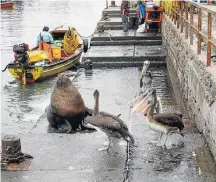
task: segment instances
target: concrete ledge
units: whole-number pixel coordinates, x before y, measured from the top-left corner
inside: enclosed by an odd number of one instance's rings
[[[93,35],[95,36],[91,38],[91,41],[113,41],[128,40],[138,40],[136,41],[145,40],[161,40],[162,38],[162,36],[160,35],[155,35],[148,33],[150,34],[142,35],[144,36],[138,35],[128,35],[116,36],[108,35],[110,34],[104,35],[104,34],[99,36]],[[122,33],[123,35],[123,32]]]
[[[153,60],[157,60],[164,61],[166,57],[166,55],[162,47],[160,46],[92,46],[88,51],[88,52],[83,55],[82,59],[83,61],[86,59],[90,59],[94,62],[127,62],[138,61],[142,61],[146,59]]]
[[[143,58],[141,61],[134,60],[133,62],[122,62],[124,61],[118,62],[93,62],[93,68],[116,68],[131,67],[142,67],[143,65],[143,60],[144,62]],[[151,60],[150,63],[151,61],[151,65],[164,65],[166,64],[165,61],[157,60]]]
[[[127,45],[141,45],[146,46],[144,45],[150,46],[161,45],[162,43],[162,41],[160,40],[135,40],[137,41],[133,40],[128,40],[126,41],[91,41],[90,44],[92,46],[109,46],[113,45],[111,46]]]
[[[93,63],[102,63],[106,62],[106,64],[114,64],[119,62],[123,62],[122,63],[123,66],[124,62],[128,62],[128,64],[133,64],[133,62],[140,62],[142,64],[144,63],[142,62],[146,60],[153,61],[156,63],[165,63],[166,56],[141,56],[137,57],[129,56],[128,57],[122,56],[117,57],[113,56],[107,57],[98,57],[84,56],[86,57],[82,57],[82,61],[86,61],[84,60],[88,59],[92,60]]]
[[[184,34],[181,34],[180,32],[167,16],[163,16],[163,22],[162,26],[163,36],[163,43],[167,48],[168,57],[167,58],[168,68],[171,64],[175,71],[180,84],[179,83],[179,87],[185,101],[185,109],[188,111],[189,115],[196,125],[197,127],[204,135],[216,161],[216,68],[214,65],[211,67],[206,67],[206,56],[200,55],[202,56],[196,56],[196,47],[190,46],[189,41],[184,39]]]
[[[107,30],[122,30],[123,28],[123,26],[121,25],[104,25],[104,29]],[[137,29],[134,27],[130,27],[130,29],[135,29],[133,30]]]

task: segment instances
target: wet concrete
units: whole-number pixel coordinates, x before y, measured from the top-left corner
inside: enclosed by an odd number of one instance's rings
[[[144,180],[150,182],[163,181],[161,182],[184,181],[196,182],[201,181],[212,181],[212,182],[216,180],[215,165],[212,161],[213,160],[210,152],[201,134],[195,133],[191,131],[187,131],[184,137],[177,134],[172,135],[168,137],[166,147],[157,146],[153,143],[151,141],[158,139],[159,135],[151,130],[149,128],[146,124],[144,118],[140,119],[140,116],[135,115],[133,120],[134,122],[132,130],[134,136],[136,140],[136,146],[132,148],[131,161],[129,177],[129,181],[142,181]],[[173,109],[169,109],[170,112]]]
[[[121,114],[121,118],[127,123],[135,139],[135,146],[131,147],[128,156],[126,142],[117,139],[111,146],[110,150],[102,152],[96,151],[106,139],[105,135],[97,131],[92,133],[84,132],[78,132],[75,134],[47,134],[48,123],[44,114],[42,115],[26,134],[19,134],[22,145],[22,150],[30,154],[34,157],[28,170],[26,171],[2,171],[2,181],[7,182],[22,182],[26,181],[31,182],[45,181],[43,182],[71,181],[80,182],[87,181],[91,182],[96,181],[124,181],[135,182],[148,181],[152,182],[161,181],[194,181],[198,182],[205,181],[216,181],[215,166],[211,155],[202,136],[191,129],[185,131],[185,137],[174,135],[169,136],[167,143],[167,148],[158,147],[150,141],[157,139],[158,134],[149,129],[147,125],[144,117],[139,114],[134,114],[130,121],[130,110],[127,104],[132,100],[134,96],[139,90],[139,85],[138,78],[141,70],[138,68],[124,68],[120,69],[95,69],[91,71],[80,70],[73,82],[83,96],[85,103],[88,107],[93,107],[93,98],[92,93],[97,88],[100,92],[100,100],[101,110],[109,112],[115,115]],[[184,112],[184,120],[187,116],[182,109],[176,102],[167,72],[166,66],[161,65],[156,67],[151,65],[150,69],[153,76],[153,87],[157,89],[157,93],[162,98],[163,111],[167,111],[178,110]],[[103,84],[100,83],[103,79]]]
[[[161,34],[143,33],[136,33],[136,31],[130,29],[126,35],[122,30],[105,30],[104,33],[96,33],[92,36],[91,41],[107,41],[111,39],[112,40],[161,40],[162,37]]]
[[[93,66],[98,62],[109,62],[111,65],[112,61],[113,63],[118,62],[129,62],[134,63],[134,61],[138,62],[143,63],[143,61],[147,59],[155,63],[165,63],[165,58],[166,56],[164,51],[162,47],[160,46],[145,46],[145,49],[143,49],[143,46],[92,46],[88,52],[82,57],[82,61],[84,61],[87,59],[89,59],[93,61]]]

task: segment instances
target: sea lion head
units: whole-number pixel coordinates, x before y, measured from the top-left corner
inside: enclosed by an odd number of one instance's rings
[[[56,84],[57,88],[66,88],[72,85],[72,82],[67,75],[63,74],[59,74],[57,80]]]

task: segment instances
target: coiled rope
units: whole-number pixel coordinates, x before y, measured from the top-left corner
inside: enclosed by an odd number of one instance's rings
[[[64,50],[67,54],[71,54],[74,53],[77,48],[79,44],[79,40],[78,39],[76,30],[73,28],[69,28],[69,30],[65,33],[63,42]]]

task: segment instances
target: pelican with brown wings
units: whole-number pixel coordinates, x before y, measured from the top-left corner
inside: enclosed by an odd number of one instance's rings
[[[129,132],[127,125],[125,124],[123,120],[122,120],[117,116],[116,116],[109,114],[104,115],[100,115],[99,108],[99,91],[97,90],[96,89],[93,95],[94,95],[95,103],[93,112],[93,116],[87,116],[86,119],[87,122],[92,125],[98,130],[100,130],[105,133],[108,138],[108,142],[106,142],[102,148],[98,149],[99,151],[108,150],[112,141],[113,138],[123,139],[127,142],[132,143],[134,143],[134,140],[132,136]]]
[[[147,120],[147,124],[152,130],[160,133],[161,134],[159,138],[160,141],[163,134],[166,134],[166,136],[163,146],[164,144],[165,146],[168,135],[174,133],[178,133],[182,135],[182,136],[184,135],[180,132],[184,129],[184,125],[182,121],[182,114],[178,112],[164,113],[159,113],[155,114],[153,113],[157,103],[156,89],[152,89],[147,96],[134,106],[135,111],[140,112],[141,112],[145,115]]]

